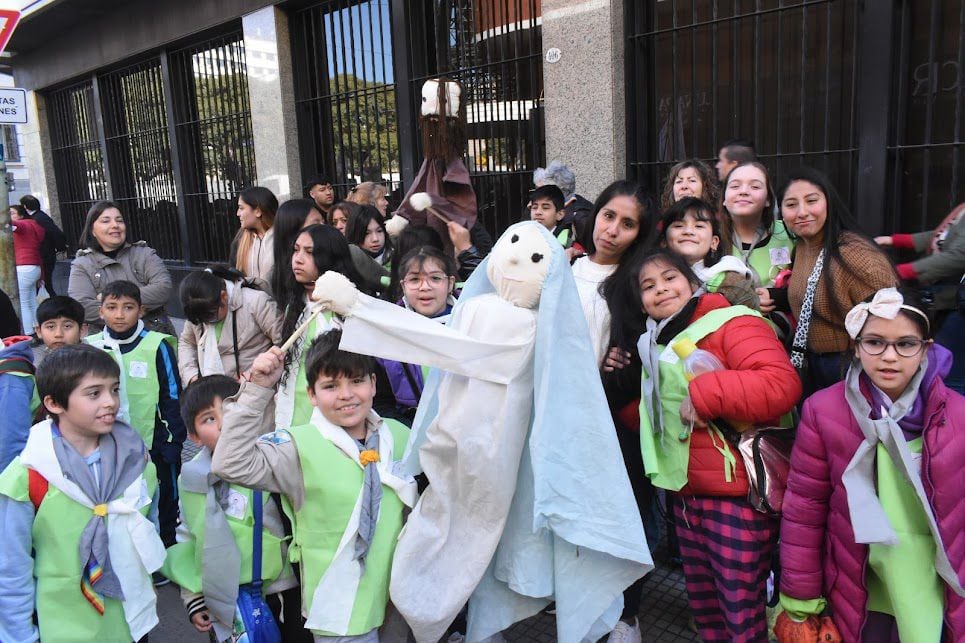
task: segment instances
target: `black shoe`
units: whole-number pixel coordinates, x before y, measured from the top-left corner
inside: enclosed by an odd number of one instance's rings
[[[171,581],[160,572],[153,572],[152,575],[153,585],[156,587],[160,587],[165,585],[170,584]]]

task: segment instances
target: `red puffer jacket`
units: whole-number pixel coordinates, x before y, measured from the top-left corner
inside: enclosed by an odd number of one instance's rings
[[[780,416],[790,411],[802,394],[801,382],[774,330],[761,317],[743,316],[734,319],[699,342],[697,346],[715,355],[725,365],[725,370],[704,373],[689,383],[689,393],[698,415],[704,419],[725,418],[730,421],[757,425],[776,424]],[[739,497],[748,494],[748,482],[741,458],[731,446],[712,436],[708,429],[696,429],[691,438],[688,483],[679,493],[693,495]],[[691,322],[695,321],[712,310],[729,306],[729,302],[720,294],[709,294],[701,297]],[[736,476],[728,483],[725,478],[724,459],[717,446],[726,446],[736,458]]]

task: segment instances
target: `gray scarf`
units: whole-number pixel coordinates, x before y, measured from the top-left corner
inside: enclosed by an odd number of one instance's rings
[[[204,543],[201,562],[202,593],[207,607],[218,622],[230,626],[233,622],[240,580],[241,556],[225,515],[228,499],[229,485],[211,473],[211,452],[206,446],[196,457],[182,467],[181,486],[186,491],[205,495]]]
[[[377,525],[382,497],[382,485],[379,472],[375,463],[371,463],[363,467],[363,481],[358,533],[355,543],[355,552],[354,559],[359,561],[364,574],[365,559],[372,542]],[[379,451],[379,431],[375,430],[368,436],[361,450],[368,450]]]
[[[95,506],[105,505],[118,497],[143,473],[146,463],[144,442],[128,424],[115,423],[112,432],[101,436],[98,445],[100,453],[100,470],[99,481],[95,481],[86,461],[57,430],[53,436],[53,449],[65,478],[76,484]],[[91,583],[91,587],[100,595],[123,601],[124,595],[119,581],[111,566],[107,522],[107,517],[92,513],[82,532],[79,544],[79,556],[82,567],[82,575],[90,582],[91,570],[99,566],[103,573]]]
[[[876,446],[879,442],[884,446],[901,476],[914,488],[923,509],[936,545],[935,567],[938,573],[958,596],[965,596],[965,592],[949,560],[933,511],[925,493],[920,476],[912,463],[912,457],[898,421],[913,408],[927,365],[925,361],[906,389],[881,419],[871,420],[872,408],[859,389],[860,365],[852,365],[846,377],[846,400],[865,438],[842,474],[842,481],[846,490],[851,522],[857,543],[895,545],[899,540],[878,498],[875,483]]]

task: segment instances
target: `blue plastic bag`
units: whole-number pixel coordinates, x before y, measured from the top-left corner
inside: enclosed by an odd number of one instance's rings
[[[252,582],[239,586],[231,643],[281,643],[282,639],[280,631],[273,614],[262,595],[261,565],[262,557],[262,494],[256,491],[253,495],[254,512],[253,557]]]

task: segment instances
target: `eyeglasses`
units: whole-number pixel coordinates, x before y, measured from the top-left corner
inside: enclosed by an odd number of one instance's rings
[[[403,280],[404,286],[411,288],[418,288],[425,280],[431,287],[440,286],[448,280],[447,276],[436,274],[422,276],[412,275],[406,276]]]
[[[924,340],[914,339],[900,339],[896,341],[888,341],[878,338],[866,338],[858,337],[855,341],[858,346],[868,355],[875,356],[882,355],[887,349],[890,346],[894,347],[898,355],[904,357],[913,357],[919,354],[922,350],[929,342]]]

